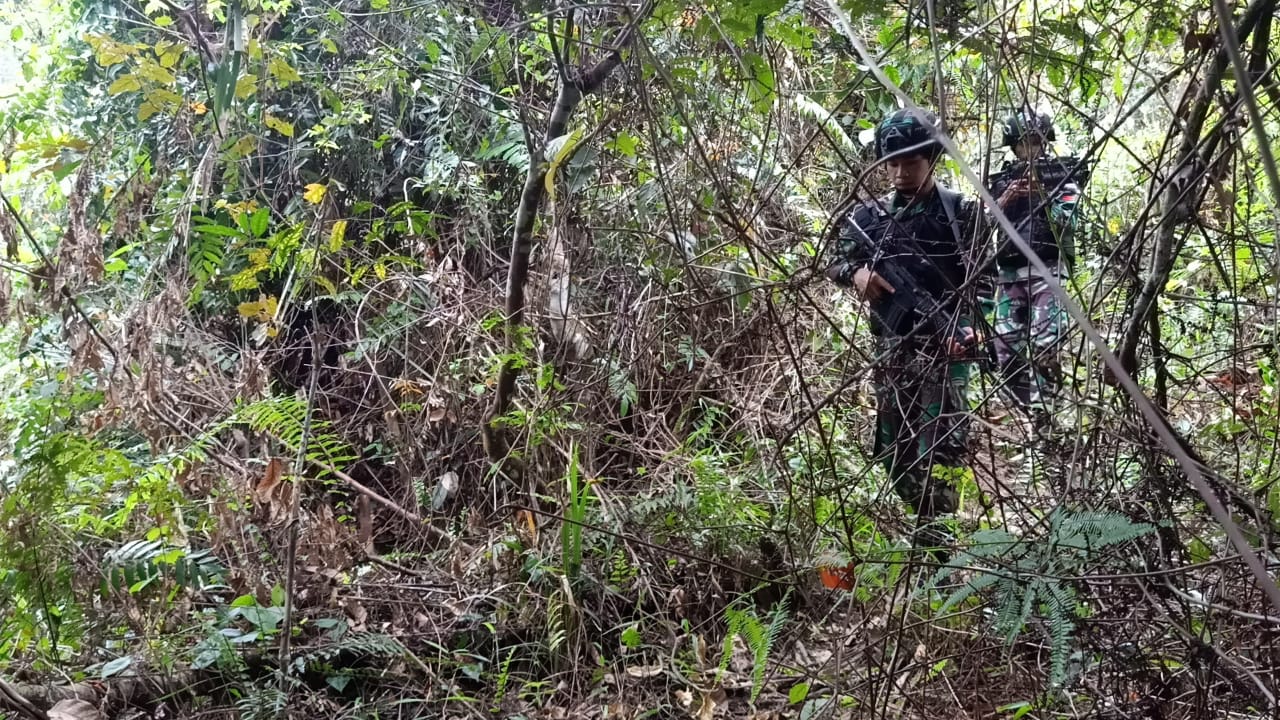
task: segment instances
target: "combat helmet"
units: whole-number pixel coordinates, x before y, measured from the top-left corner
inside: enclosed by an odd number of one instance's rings
[[[943,153],[943,146],[937,139],[937,135],[941,130],[941,124],[937,115],[927,110],[900,109],[886,116],[876,128],[874,140],[874,147],[876,158],[882,160],[896,155],[919,154],[927,156],[931,161],[936,159]]]
[[[1033,133],[1039,136],[1044,144],[1055,140],[1055,131],[1049,116],[1045,114],[1026,111],[1009,116],[1005,120],[1002,128],[1003,146],[1012,147],[1029,134]]]

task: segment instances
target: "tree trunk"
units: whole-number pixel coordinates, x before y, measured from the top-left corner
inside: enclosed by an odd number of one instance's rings
[[[505,319],[506,350],[508,358],[500,367],[493,404],[481,428],[482,441],[489,459],[501,472],[516,482],[523,471],[522,463],[513,460],[507,432],[495,422],[508,412],[521,365],[513,359],[523,353],[519,340],[524,330],[525,290],[529,272],[529,261],[533,246],[533,228],[543,199],[547,168],[540,158],[551,141],[565,134],[570,117],[584,96],[598,90],[604,81],[622,62],[622,51],[630,44],[637,26],[647,17],[653,6],[652,2],[646,2],[640,13],[619,35],[613,47],[606,56],[576,78],[570,77],[567,68],[561,68],[559,90],[541,146],[531,153],[530,164],[517,210],[506,286]]]
[[[1162,290],[1166,285],[1176,260],[1179,230],[1193,216],[1204,193],[1206,173],[1221,134],[1202,143],[1202,132],[1210,109],[1221,86],[1229,62],[1226,50],[1219,48],[1189,110],[1172,171],[1172,179],[1165,185],[1162,196],[1160,221],[1156,230],[1155,245],[1149,272],[1123,330],[1122,338],[1116,353],[1126,373],[1133,375],[1137,368],[1137,350],[1151,313]],[[1237,36],[1243,41],[1253,33],[1263,13],[1272,7],[1274,0],[1253,0],[1239,23]]]

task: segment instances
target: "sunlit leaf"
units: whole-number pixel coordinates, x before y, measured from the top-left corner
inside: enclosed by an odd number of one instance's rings
[[[254,74],[250,73],[246,73],[237,80],[234,94],[237,99],[245,99],[252,95],[256,92],[258,77]]]
[[[305,201],[311,204],[319,204],[323,199],[327,191],[327,186],[317,183],[311,183],[306,185],[303,197]]]
[[[344,219],[335,221],[332,227],[329,240],[329,251],[336,253],[342,249],[344,242],[348,221]]]
[[[264,119],[265,124],[270,128],[285,136],[290,138],[294,136],[294,128],[293,124],[275,116],[267,114]]]
[[[109,86],[107,91],[109,95],[116,95],[141,89],[141,84],[140,80],[136,75],[129,73],[119,77]]]
[[[302,78],[297,71],[282,58],[278,56],[272,56],[268,64],[268,70],[271,76],[280,81],[282,85],[287,85],[294,82],[301,82]]]

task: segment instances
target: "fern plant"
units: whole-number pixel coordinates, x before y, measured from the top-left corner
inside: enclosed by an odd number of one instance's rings
[[[169,577],[180,587],[201,588],[221,581],[224,569],[208,549],[191,551],[169,546],[157,540],[132,540],[106,554],[105,561],[103,588],[104,595],[111,589],[124,589],[131,593],[138,593],[159,579]]]
[[[762,689],[769,658],[779,636],[788,619],[787,596],[768,615],[767,622],[759,617],[751,607],[729,607],[724,611],[728,625],[718,673],[722,677],[727,669],[733,653],[735,637],[740,637],[752,654],[752,688],[749,702],[754,703]]]
[[[306,458],[319,465],[318,478],[331,474],[326,468],[340,468],[358,457],[351,446],[331,431],[331,422],[316,418],[312,419],[309,435],[306,429],[306,402],[297,396],[280,396],[266,398],[243,406],[196,438],[186,447],[162,457],[145,472],[140,480],[142,486],[164,486],[170,483],[172,478],[186,469],[208,459],[208,448],[223,431],[239,425],[248,425],[252,430],[272,436],[291,451],[296,452],[305,439],[307,444]]]
[[[947,598],[937,612],[943,614],[979,593],[992,590],[995,610],[994,626],[1011,645],[1034,613],[1044,622],[1049,636],[1051,655],[1050,684],[1059,686],[1065,681],[1078,604],[1076,589],[1061,578],[1080,574],[1102,549],[1134,540],[1154,530],[1150,524],[1133,522],[1122,515],[1092,511],[1072,511],[1056,508],[1050,515],[1047,530],[1040,536],[1019,538],[1003,530],[981,530],[971,536],[971,546],[938,571],[926,587],[934,587],[955,569],[971,570],[971,577]]]

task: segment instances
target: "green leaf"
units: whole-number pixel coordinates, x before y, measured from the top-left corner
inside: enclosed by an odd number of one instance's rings
[[[771,107],[774,95],[775,77],[772,69],[765,58],[756,53],[747,53],[743,58],[743,67],[747,83],[747,97],[757,112],[766,113]]]
[[[326,683],[336,691],[340,693],[347,687],[351,680],[350,675],[331,675],[326,678]],[[383,0],[384,4],[387,0]]]
[[[807,699],[810,689],[809,683],[802,683],[795,684],[790,690],[788,695],[790,704],[798,704],[803,702]]]
[[[636,624],[632,624],[625,629],[621,636],[621,641],[624,647],[631,648],[639,647],[642,643],[642,638],[640,633]]]
[[[249,218],[250,231],[254,237],[262,237],[266,231],[269,223],[270,215],[269,208],[263,207],[254,212]]]
[[[640,138],[622,129],[618,134],[611,142],[607,144],[608,148],[622,155],[633,158],[636,156],[637,149],[639,144]]]
[[[268,70],[270,75],[281,82],[282,86],[286,86],[291,83],[296,82],[301,82],[302,78],[297,71],[282,58],[278,56],[272,56],[268,64]]]
[[[256,92],[258,79],[256,75],[251,73],[246,73],[237,80],[235,88],[235,97],[238,99],[244,99],[252,95]]]

